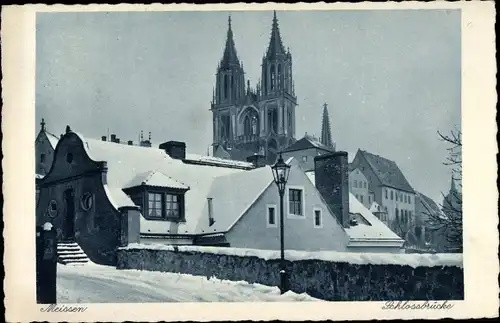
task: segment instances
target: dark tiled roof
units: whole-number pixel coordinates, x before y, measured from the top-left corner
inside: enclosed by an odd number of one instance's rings
[[[318,141],[308,136],[304,136],[303,138],[297,141],[293,144],[284,150],[283,152],[288,152],[300,150],[303,150],[311,148],[316,148],[331,152],[333,152],[333,149],[322,144]]]
[[[430,211],[440,215],[441,211],[438,205],[430,198],[423,194],[419,192],[416,192],[423,202],[426,203],[428,208],[430,208],[429,212]]]
[[[395,188],[401,190],[414,193],[414,191],[399,168],[395,162],[377,155],[372,154],[368,152],[360,150],[360,154],[361,152],[370,166],[383,185]]]

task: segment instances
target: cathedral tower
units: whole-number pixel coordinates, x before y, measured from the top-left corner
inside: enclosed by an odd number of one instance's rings
[[[243,65],[238,59],[231,23],[231,17],[228,18],[228,28],[225,46],[222,58],[217,68],[216,75],[216,84],[213,95],[212,101],[213,121],[214,127],[213,131],[214,137],[214,144],[222,144],[226,145],[234,140],[235,128],[234,120],[235,108],[238,104],[245,94],[245,81]]]
[[[245,80],[243,65],[239,60],[237,55],[230,18],[229,19],[225,48],[216,75],[216,83],[211,104],[211,110],[213,114],[213,145],[214,156],[239,160],[244,160],[255,154],[264,154],[267,163],[274,163],[278,152],[295,142],[295,114],[296,100],[293,83],[292,72],[292,58],[290,52],[284,48],[275,11],[272,23],[270,41],[262,60],[262,72],[261,81],[252,89],[249,80]]]
[[[269,44],[267,50],[262,59],[262,69],[260,91],[260,101],[264,115],[261,135],[266,137],[268,150],[276,152],[285,148],[294,142],[295,128],[295,110],[297,100],[295,96],[292,68],[292,57],[289,50],[285,50],[280,33],[276,11],[274,13]]]

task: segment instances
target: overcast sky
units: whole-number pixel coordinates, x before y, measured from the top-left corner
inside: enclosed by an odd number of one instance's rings
[[[212,140],[212,118],[209,109],[217,64],[222,56],[226,36],[228,15],[231,14],[234,36],[238,55],[253,86],[259,80],[261,58],[268,44],[273,11],[235,12],[167,12],[45,13],[37,15],[36,115],[38,121],[44,116],[49,131],[60,135],[68,123],[76,131],[90,137],[98,138],[108,133],[115,133],[123,141],[138,139],[141,128],[146,135],[151,130],[154,145],[170,140],[186,141],[188,152],[204,154]],[[440,192],[449,190],[451,173],[449,167],[442,165],[447,155],[447,145],[438,139],[437,130],[446,132],[461,125],[461,49],[460,12],[456,10],[382,10],[372,11],[277,11],[283,43],[292,52],[295,89],[299,105],[296,111],[297,140],[307,132],[320,136],[322,104],[328,102],[333,137],[338,149],[353,154],[360,148],[396,161],[412,186],[440,202]]]

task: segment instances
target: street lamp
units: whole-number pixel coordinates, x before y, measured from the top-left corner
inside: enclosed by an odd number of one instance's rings
[[[285,267],[284,250],[284,213],[283,200],[286,184],[288,180],[289,175],[291,166],[285,163],[280,152],[278,160],[271,168],[273,173],[274,180],[278,188],[280,199],[280,245],[281,249],[280,268],[280,285],[281,295],[287,291],[287,275]]]

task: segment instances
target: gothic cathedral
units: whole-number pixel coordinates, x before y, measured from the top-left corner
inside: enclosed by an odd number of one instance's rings
[[[271,164],[275,162],[277,153],[295,142],[295,109],[297,104],[292,73],[292,56],[282,43],[276,12],[274,12],[270,41],[267,49],[262,59],[262,71],[261,78],[253,89],[250,85],[250,81],[246,81],[242,62],[238,58],[233,36],[230,16],[228,26],[227,37],[223,56],[217,68],[216,83],[211,104],[211,110],[213,114],[213,156],[230,159],[247,161],[247,157],[257,154],[264,156],[266,163]]]

